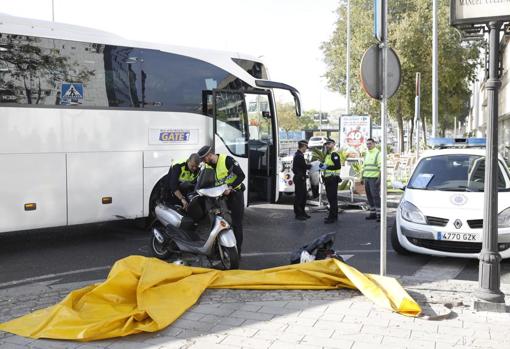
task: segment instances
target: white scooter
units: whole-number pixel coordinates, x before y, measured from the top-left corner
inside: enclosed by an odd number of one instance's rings
[[[227,185],[204,188],[200,183],[209,182],[203,178],[212,176],[212,183],[214,183],[214,172],[211,173],[203,169],[199,177],[196,191],[189,195],[189,204],[186,212],[181,206],[159,203],[155,208],[155,219],[151,227],[152,234],[151,247],[153,254],[160,259],[168,259],[172,257],[179,261],[183,253],[206,256],[213,266],[212,260],[220,260],[225,269],[239,269],[239,256],[235,236],[229,222],[230,217],[223,192],[227,189]]]

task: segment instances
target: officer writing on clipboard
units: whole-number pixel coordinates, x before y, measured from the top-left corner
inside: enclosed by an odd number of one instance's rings
[[[324,162],[319,168],[323,171],[323,176],[326,193],[329,204],[329,215],[325,218],[324,223],[329,224],[336,222],[338,218],[338,185],[340,182],[340,170],[341,166],[339,154],[335,150],[335,141],[329,137],[325,143],[326,154]]]

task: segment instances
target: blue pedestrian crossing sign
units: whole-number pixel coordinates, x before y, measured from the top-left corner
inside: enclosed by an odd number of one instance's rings
[[[76,104],[82,104],[84,96],[83,89],[83,83],[61,83],[61,104],[67,105]]]

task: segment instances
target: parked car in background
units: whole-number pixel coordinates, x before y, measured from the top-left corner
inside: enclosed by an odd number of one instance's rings
[[[477,258],[482,248],[482,243],[485,167],[485,149],[476,149],[469,147],[470,143],[468,138],[465,147],[459,147],[458,141],[448,142],[452,147],[443,146],[442,149],[426,151],[416,165],[407,186],[399,185],[404,192],[396,214],[396,221],[391,233],[392,248],[398,253],[407,253],[412,252],[438,256]],[[498,250],[503,258],[510,258],[510,171],[500,155],[498,175]]]
[[[318,147],[322,147],[326,141],[327,138],[322,136],[312,136],[308,141],[308,146],[309,148]]]

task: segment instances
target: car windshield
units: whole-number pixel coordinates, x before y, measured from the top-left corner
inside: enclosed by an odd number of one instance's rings
[[[455,154],[451,155],[442,155],[423,158],[418,164],[409,182],[408,188],[413,189],[450,191],[459,191],[482,192],[484,191],[485,160],[483,156],[462,154]],[[510,191],[510,180],[508,172],[500,161],[499,163],[498,178],[498,191]]]

